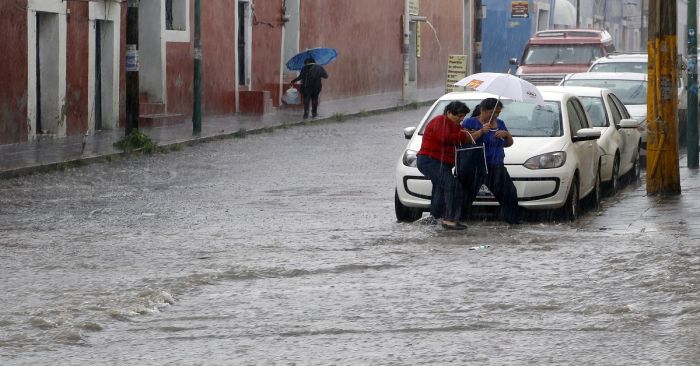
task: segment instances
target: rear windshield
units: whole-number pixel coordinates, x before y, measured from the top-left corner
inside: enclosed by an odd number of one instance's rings
[[[595,60],[603,56],[600,46],[596,45],[585,44],[575,45],[568,44],[566,45],[529,45],[526,51],[522,63],[524,65],[543,65],[572,64],[590,64]]]
[[[622,72],[647,73],[648,62],[608,62],[606,63],[600,63],[593,65],[589,71],[594,72]]]
[[[587,86],[605,88],[609,89],[626,105],[639,105],[647,103],[647,82],[638,80],[627,80],[597,79],[582,79],[578,80],[564,80],[561,85],[572,86]]]
[[[559,102],[545,102],[545,106],[539,106],[534,104],[521,102],[516,102],[509,100],[501,100],[504,105],[501,113],[498,118],[504,121],[508,129],[514,137],[549,137],[562,135],[560,104]],[[433,118],[443,113],[445,107],[450,101],[439,101],[430,113],[424,124],[419,128],[419,134],[422,135],[427,124]],[[480,102],[480,100],[462,100],[472,111]]]

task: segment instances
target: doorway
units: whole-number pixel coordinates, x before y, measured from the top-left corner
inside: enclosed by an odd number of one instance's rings
[[[237,17],[238,30],[237,31],[237,72],[238,84],[241,86],[250,86],[251,72],[251,55],[252,29],[250,9],[250,3],[246,0],[242,0],[238,2]]]
[[[35,132],[39,135],[45,135],[50,134],[55,135],[60,133],[59,129],[61,118],[59,87],[59,15],[54,13],[36,12],[35,17],[35,71],[36,108],[35,123]]]

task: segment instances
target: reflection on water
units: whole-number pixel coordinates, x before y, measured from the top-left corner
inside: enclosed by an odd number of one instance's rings
[[[700,282],[700,252],[693,242],[659,232],[608,227],[600,221],[620,207],[614,197],[605,201],[603,214],[589,213],[575,224],[530,220],[516,229],[488,219],[474,219],[465,232],[447,232],[435,225],[394,223],[392,167],[404,144],[395,134],[422,111],[391,114],[347,123],[295,128],[279,133],[200,145],[170,154],[144,157],[4,181],[0,194],[0,246],[3,306],[0,310],[0,360],[2,364],[109,364],[528,364],[693,364],[698,358],[697,333],[700,304],[695,286]],[[635,196],[635,186],[622,193]]]

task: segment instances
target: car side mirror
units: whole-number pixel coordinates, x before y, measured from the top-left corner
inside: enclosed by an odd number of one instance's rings
[[[411,139],[416,130],[416,127],[406,127],[408,128],[404,128],[403,132],[406,139]]]
[[[585,128],[578,130],[574,136],[572,137],[572,141],[575,142],[582,141],[597,140],[601,135],[601,131],[596,129],[590,128]]]
[[[622,119],[617,126],[619,128],[632,128],[637,129],[640,125],[639,121],[638,121],[634,119]]]
[[[518,66],[518,62],[517,58],[510,58],[509,60],[509,64]]]

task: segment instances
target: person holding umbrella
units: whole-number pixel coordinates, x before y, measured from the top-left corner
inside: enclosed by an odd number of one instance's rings
[[[442,218],[442,225],[445,229],[458,230],[463,230],[467,227],[459,222],[461,213],[463,188],[453,171],[455,160],[455,147],[472,139],[467,131],[458,125],[470,110],[464,102],[454,101],[446,105],[443,114],[435,117],[429,122],[424,132],[421,147],[417,154],[417,167],[419,171],[431,180],[432,187],[430,211],[434,219]]]
[[[297,81],[301,81],[301,92],[303,97],[304,111],[303,118],[309,118],[309,104],[311,104],[311,110],[313,118],[317,117],[318,100],[322,87],[321,78],[328,78],[328,75],[325,69],[320,65],[316,64],[315,59],[311,57],[305,59],[304,64],[298,76],[290,82],[291,87]]]
[[[504,121],[498,118],[504,104],[496,98],[486,98],[478,105],[479,114],[466,119],[462,122],[462,127],[471,132],[475,139],[477,144],[484,144],[487,168],[486,176],[478,176],[473,183],[468,186],[464,186],[464,203],[461,209],[466,212],[472,204],[482,184],[486,185],[498,201],[501,208],[501,215],[505,221],[512,225],[520,224],[520,215],[518,203],[517,191],[504,164],[505,153],[503,149],[510,146],[514,143],[512,135],[508,130]]]

